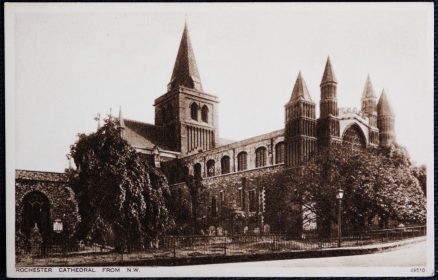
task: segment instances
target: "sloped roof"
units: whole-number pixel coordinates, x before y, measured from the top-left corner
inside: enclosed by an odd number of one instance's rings
[[[124,119],[124,126],[123,137],[133,146],[137,148],[144,149],[148,149],[152,150],[156,146],[161,149],[171,151],[172,149],[166,145],[166,136],[162,128],[154,125],[134,120]]]
[[[301,72],[299,72],[298,76],[293,89],[290,101],[294,101],[296,100],[303,99],[308,101],[312,101],[311,97],[308,90],[305,82],[302,76]]]
[[[196,62],[195,56],[193,51],[188,29],[186,22],[184,29],[181,40],[172,75],[171,79],[169,83],[169,87],[173,89],[179,86],[183,86],[197,90],[203,91],[202,85]]]
[[[368,74],[367,79],[364,88],[362,96],[362,99],[373,98],[373,99],[376,98],[373,86],[371,82],[370,76]]]
[[[392,109],[389,103],[388,99],[384,90],[383,89],[377,105],[377,109],[378,115],[388,115],[393,116],[394,114]]]
[[[330,57],[328,57],[327,60],[321,83],[322,84],[328,82],[333,82],[337,83],[336,77],[333,70],[330,59]]]

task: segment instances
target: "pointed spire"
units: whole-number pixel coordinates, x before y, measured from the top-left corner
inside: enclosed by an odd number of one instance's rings
[[[332,82],[337,83],[336,77],[333,71],[330,59],[330,57],[328,57],[327,60],[321,83],[321,85],[328,82]]]
[[[187,25],[187,21],[185,21],[184,29],[181,40],[172,75],[171,79],[168,85],[168,90],[176,88],[179,86],[183,86],[197,90],[202,91],[202,86],[201,81],[196,62],[191,42]]]
[[[362,96],[362,99],[368,99],[366,98],[375,99],[376,97],[374,91],[374,90],[373,86],[371,82],[370,75],[368,74],[366,82],[364,88]]]
[[[303,78],[302,77],[301,70],[299,73],[293,89],[290,101],[294,101],[299,99],[303,99],[308,101],[312,101],[311,97],[308,90],[305,82]]]
[[[378,115],[382,115],[380,116],[387,115],[394,116],[394,114],[390,105],[384,89],[383,89],[380,97],[378,103],[377,107]]]
[[[121,106],[119,106],[119,115],[118,120],[120,129],[121,128],[125,128],[124,119],[123,119]]]

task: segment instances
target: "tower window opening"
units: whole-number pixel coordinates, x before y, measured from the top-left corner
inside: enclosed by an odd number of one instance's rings
[[[190,105],[191,117],[192,119],[197,121],[198,119],[198,105],[196,103],[192,103],[191,107]]]
[[[205,105],[204,105],[201,110],[201,117],[202,121],[208,123],[208,118],[209,110],[207,106]]]

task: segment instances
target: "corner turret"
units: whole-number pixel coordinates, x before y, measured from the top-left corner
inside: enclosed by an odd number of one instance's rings
[[[379,131],[380,145],[384,147],[388,146],[395,143],[395,131],[394,126],[395,116],[391,107],[389,103],[388,99],[384,90],[382,90],[382,93],[379,99],[377,106],[377,124]]]
[[[295,83],[289,102],[285,106],[285,137],[286,151],[285,162],[286,166],[299,166],[305,163],[316,150],[316,128],[315,105],[311,98],[305,82],[300,72]]]
[[[337,82],[330,59],[328,56],[320,87],[321,92],[320,109],[320,117],[318,121],[318,126],[317,130],[318,134],[318,146],[325,147],[329,146],[334,143],[340,143],[340,128],[338,114],[339,116],[337,101]]]

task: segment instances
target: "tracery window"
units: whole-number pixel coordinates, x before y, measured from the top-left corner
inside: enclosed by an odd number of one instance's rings
[[[359,148],[365,148],[366,146],[366,141],[362,131],[358,125],[354,124],[345,131],[343,135],[343,144],[348,145]]]

